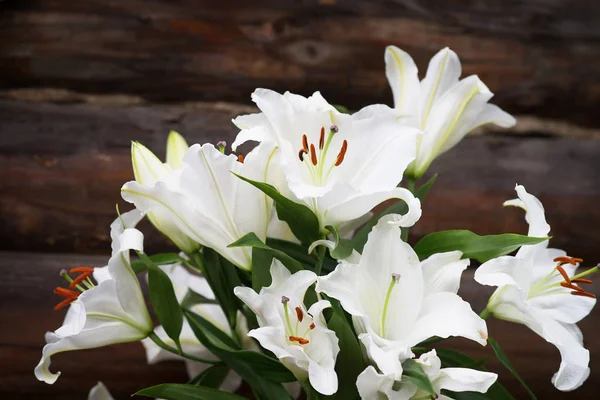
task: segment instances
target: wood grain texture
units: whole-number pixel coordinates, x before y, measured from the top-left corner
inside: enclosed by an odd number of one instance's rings
[[[99,349],[65,353],[53,357],[52,370],[63,372],[55,385],[49,385],[36,381],[32,370],[39,360],[44,342],[42,337],[46,331],[56,329],[62,322],[64,312],[53,312],[52,307],[58,300],[52,293],[53,288],[62,283],[58,273],[63,268],[84,264],[95,266],[103,266],[107,258],[99,256],[79,255],[14,253],[0,252],[4,277],[0,282],[0,318],[3,324],[0,332],[0,399],[45,399],[78,400],[86,398],[87,392],[99,379],[106,384],[116,399],[127,399],[134,392],[144,387],[164,382],[180,383],[186,380],[183,364],[178,362],[165,362],[150,366],[146,365],[144,352],[140,343],[122,344]],[[591,375],[586,385],[573,393],[559,393],[550,383],[551,376],[558,368],[560,358],[555,348],[522,326],[494,320],[488,321],[489,334],[501,343],[514,365],[535,392],[539,399],[598,399],[595,384],[600,378],[600,341],[595,340],[595,333],[600,327],[600,315],[595,311],[580,324],[588,347],[591,353]],[[488,368],[500,374],[502,381],[518,399],[528,398],[514,379],[495,360],[490,348],[484,348],[461,339],[452,339],[451,345],[467,352],[474,357],[491,359]],[[472,281],[472,272],[465,272],[460,294],[478,311],[483,309],[491,290]],[[600,287],[596,281],[590,291],[599,293]]]
[[[533,2],[477,1],[337,0],[231,1],[195,1],[87,0],[74,3],[67,0],[10,0],[0,3],[0,88],[45,87],[66,88],[91,93],[127,93],[158,101],[209,100],[248,102],[250,93],[258,86],[307,94],[320,89],[330,101],[356,108],[371,103],[392,101],[384,74],[383,54],[386,45],[393,44],[410,51],[423,72],[430,57],[441,48],[449,45],[461,56],[464,74],[478,74],[497,96],[495,101],[512,113],[526,112],[578,121],[598,127],[600,121],[595,110],[600,97],[600,78],[596,70],[600,57],[600,3],[586,0],[541,0]]]
[[[115,205],[120,199],[120,187],[132,177],[129,152],[131,140],[139,140],[163,158],[167,131],[177,129],[191,142],[214,143],[225,138],[230,144],[236,132],[229,120],[236,115],[254,111],[249,107],[223,103],[200,103],[184,105],[140,105],[118,106],[102,104],[58,104],[0,100],[0,215],[0,249],[9,250],[69,252],[105,252],[109,247],[108,225],[115,216]],[[527,232],[520,210],[502,208],[503,201],[514,197],[514,183],[523,184],[544,202],[553,232],[553,245],[592,262],[600,261],[596,252],[600,237],[600,211],[596,205],[600,196],[600,175],[597,160],[600,149],[600,141],[592,139],[573,139],[522,134],[517,136],[497,132],[470,137],[432,164],[432,172],[439,172],[439,179],[424,204],[423,218],[412,231],[414,240],[432,231],[448,229],[470,229],[480,234]],[[165,249],[169,245],[146,224],[148,250]],[[121,211],[129,206],[120,201]]]

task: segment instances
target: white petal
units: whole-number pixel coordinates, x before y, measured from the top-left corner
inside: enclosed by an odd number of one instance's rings
[[[88,395],[88,400],[114,400],[110,393],[106,387],[102,382],[98,382],[90,391]]]
[[[416,393],[417,387],[413,385],[402,385],[399,391],[393,391],[394,379],[393,375],[387,375],[378,373],[376,369],[372,366],[368,366],[358,377],[356,383],[359,394],[362,400],[381,400],[385,399],[390,400],[407,400]]]
[[[413,346],[433,336],[438,336],[443,338],[447,338],[451,336],[459,336],[476,341],[482,345],[486,345],[488,336],[486,323],[472,310],[470,305],[454,293],[438,293],[425,297],[421,312],[412,330],[408,339],[409,344]]]
[[[401,378],[403,370],[401,362],[410,357],[410,348],[397,342],[386,341],[372,334],[363,333],[359,335],[359,339],[364,347],[366,351],[370,361],[374,363],[383,374],[390,375],[397,380]]]
[[[512,256],[503,256],[489,260],[484,263],[475,271],[474,278],[477,282],[483,285],[493,286],[514,285],[520,288],[525,288],[527,282],[523,279],[523,272],[525,266],[521,260]]]
[[[242,115],[232,120],[233,124],[237,126],[241,130],[236,137],[235,141],[231,145],[232,150],[236,151],[238,146],[250,140],[261,142],[266,141],[276,142],[276,138],[272,132],[268,123],[268,121],[262,113],[256,113],[254,114]]]
[[[439,377],[435,380],[434,384],[437,388],[450,390],[456,392],[463,392],[467,391],[474,392],[486,393],[489,388],[497,379],[497,374],[493,373],[487,372],[464,368],[445,368],[442,369]]]
[[[302,304],[306,290],[317,281],[317,276],[314,272],[307,270],[302,270],[291,275],[288,269],[277,259],[273,259],[270,271],[272,278],[272,284],[268,287],[262,287],[261,294],[267,294],[272,295],[280,300],[283,295],[290,299],[291,304],[296,305]]]
[[[440,253],[432,255],[421,263],[425,285],[425,292],[429,294],[440,292],[448,292],[457,293],[460,285],[460,281],[462,273],[470,263],[469,259],[461,260],[462,254],[459,250],[454,252]]]
[[[324,395],[330,395],[338,391],[338,379],[334,368],[335,366],[335,359],[332,359],[333,362],[329,365],[325,367],[312,360],[310,362],[308,371],[310,384],[316,391]]]
[[[338,300],[346,311],[352,315],[357,316],[366,316],[369,311],[363,307],[369,305],[363,297],[363,293],[378,293],[379,289],[375,281],[358,266],[344,263],[339,263],[335,270],[326,276],[319,277],[317,281],[316,291],[320,293],[322,292]],[[368,308],[376,315],[380,315],[379,306]]]
[[[526,211],[525,219],[529,225],[529,230],[528,235],[534,237],[543,237],[548,236],[550,229],[550,225],[546,222],[545,213],[542,203],[534,196],[528,193],[522,185],[516,185],[515,189],[521,201],[517,202],[511,201],[505,202],[505,206],[508,205],[518,206],[522,208]]]
[[[418,120],[418,101],[414,101],[420,97],[420,89],[418,75],[418,70],[413,60],[408,53],[394,46],[388,46],[385,52],[386,76],[392,90],[394,99],[394,106],[405,114],[414,115]]]
[[[182,135],[175,131],[171,131],[168,136],[166,150],[166,162],[171,168],[175,169],[180,167],[185,153],[189,147]]]
[[[547,315],[556,320],[568,324],[575,324],[587,316],[594,307],[596,303],[596,299],[580,296],[571,295],[567,290],[564,294],[544,295],[538,296],[530,300],[530,304],[541,310]]]

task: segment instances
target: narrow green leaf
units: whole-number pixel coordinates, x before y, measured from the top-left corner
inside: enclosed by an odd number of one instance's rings
[[[307,206],[295,202],[280,194],[276,188],[269,184],[255,181],[236,174],[235,175],[241,179],[249,183],[257,188],[274,200],[276,208],[277,214],[280,220],[287,222],[290,228],[296,237],[305,244],[309,244],[318,239],[320,230],[318,218]]]
[[[337,358],[335,368],[340,384],[337,392],[331,398],[341,400],[355,399],[359,397],[355,383],[359,374],[364,370],[366,366],[364,362],[360,345],[338,301],[324,295],[329,300],[332,305],[333,314],[327,323],[328,328],[332,329],[336,334],[339,340],[340,351]],[[350,381],[354,384],[345,384]]]
[[[160,253],[148,257],[154,264],[159,265],[165,265],[177,263],[182,261],[182,258],[176,253]],[[136,274],[146,271],[147,267],[145,262],[142,259],[131,261],[131,266]]]
[[[335,227],[328,225],[326,227],[333,236],[334,237],[335,247],[334,249],[330,251],[331,257],[339,260],[344,259],[351,255],[353,250],[353,246],[351,240],[341,238],[338,231]]]
[[[534,394],[529,388],[511,364],[506,354],[498,342],[492,338],[488,337],[488,342],[491,346],[495,354],[498,359],[512,374],[519,382],[528,393],[533,400],[536,400],[536,396]]]
[[[485,262],[493,258],[509,254],[523,245],[534,245],[549,239],[548,237],[538,238],[515,234],[508,234],[481,236],[467,230],[451,230],[432,233],[422,238],[414,247],[415,251],[421,260],[422,260],[434,254],[458,250],[463,253],[463,258],[475,259],[480,262]]]
[[[199,304],[219,304],[216,300],[208,298],[198,293],[197,293],[190,289],[189,288],[186,294],[181,303],[181,308],[189,308],[194,305]]]
[[[317,261],[318,258],[308,253],[308,246],[272,238],[267,238],[266,244],[274,249],[281,251],[301,263],[304,269],[312,269]],[[323,271],[330,272],[337,266],[338,262],[330,257],[325,257],[323,267]]]
[[[403,201],[399,200],[379,213],[370,220],[357,231],[351,241],[354,249],[361,253],[368,238],[368,235],[379,220],[382,217],[389,214],[404,214],[408,212],[408,205]],[[414,192],[415,197],[419,198],[422,203],[437,178],[437,174],[436,174]]]
[[[168,335],[175,343],[180,353],[181,351],[181,346],[179,338],[182,329],[183,321],[183,315],[171,281],[167,274],[158,267],[148,256],[143,253],[139,252],[138,256],[143,260],[147,267],[148,271],[148,276],[149,296],[156,316]]]
[[[213,388],[199,386],[188,384],[163,384],[139,390],[135,395],[165,399],[166,400],[248,400],[244,397],[240,396],[228,392],[224,392]]]
[[[213,388],[219,388],[225,379],[230,369],[224,364],[217,364],[208,368],[189,381],[188,384],[193,385],[206,387]]]
[[[436,395],[435,390],[427,374],[423,370],[421,366],[413,359],[409,359],[402,363],[403,371],[402,378],[407,380],[411,382],[421,389],[432,395]]]
[[[210,343],[223,349],[234,351],[237,350],[241,350],[240,345],[230,336],[225,332],[211,322],[200,315],[196,313],[193,313],[194,317],[194,324],[202,329],[204,335],[210,342]]]
[[[221,347],[218,343],[214,342],[210,336],[206,334],[204,327],[198,315],[188,310],[184,310],[184,314],[196,336],[203,345],[243,378],[252,388],[258,398],[268,400],[272,400],[289,399],[290,397],[288,393],[279,382],[274,381],[273,379],[280,379],[287,373],[283,371],[285,367],[279,363],[282,367],[277,366],[275,370],[270,368],[275,368],[271,362],[263,359],[262,362],[257,362],[255,358],[249,363],[247,353],[254,353],[253,357],[268,357],[262,353],[237,350],[232,350]],[[269,365],[269,371],[261,370],[259,366]],[[294,378],[288,376],[290,380]]]
[[[351,111],[345,106],[337,104],[333,104],[333,107],[339,112],[345,114],[351,114]]]

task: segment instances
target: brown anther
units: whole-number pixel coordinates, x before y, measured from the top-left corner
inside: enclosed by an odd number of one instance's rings
[[[344,140],[340,151],[336,159],[335,166],[339,166],[343,161],[347,150],[348,145],[347,140]]]
[[[295,309],[298,321],[301,322],[303,321],[303,312],[301,308],[300,307],[296,307]]]
[[[582,288],[578,286],[574,285],[570,285],[565,282],[562,282],[561,281],[560,286],[571,289],[581,292],[582,292],[586,291]]]
[[[561,256],[554,258],[553,262],[557,262],[561,264],[567,264],[575,265],[579,262],[582,262],[583,260],[584,259],[571,257],[565,256]]]
[[[304,155],[309,153],[303,148],[304,149],[300,149],[298,155],[301,162],[305,161],[304,160]]]
[[[309,327],[311,330],[315,328],[315,323],[313,323],[315,322],[311,323],[310,327]]]
[[[325,131],[324,127],[321,127],[320,134],[319,145],[319,149],[322,150],[324,146],[325,138]]]
[[[93,273],[91,272],[85,272],[81,274],[70,283],[69,287],[72,288],[76,287],[77,285],[87,278]]]
[[[317,164],[317,157],[315,147],[312,143],[310,146],[310,150],[311,160],[312,163],[315,167]]]
[[[566,283],[567,283],[570,285],[571,285],[571,281],[569,277],[565,271],[562,267],[563,266],[558,265],[556,268],[558,271],[562,276]]]
[[[244,162],[244,156],[242,155],[238,155],[237,160],[239,162],[243,164]]]
[[[571,280],[572,283],[585,284],[589,284],[593,283],[592,280],[581,278],[576,278]]]
[[[291,341],[295,341],[299,343],[300,345],[304,345],[309,343],[309,340],[305,339],[301,337],[293,336],[289,336],[289,340]]]
[[[308,153],[308,148],[309,148],[307,136],[306,134],[303,134],[302,139],[302,148],[305,149]]]
[[[596,297],[593,293],[574,291],[570,293],[573,295],[587,297],[592,298],[596,298]]]
[[[79,296],[79,292],[60,287],[58,287],[54,289],[54,294],[55,294],[61,297],[68,298],[72,298],[72,297],[76,298]]]
[[[77,297],[70,297],[72,298],[67,298],[56,305],[54,306],[54,310],[57,311],[68,305],[77,299]]]
[[[93,272],[93,268],[88,266],[79,266],[81,267],[71,268],[68,272],[73,274],[76,273]]]

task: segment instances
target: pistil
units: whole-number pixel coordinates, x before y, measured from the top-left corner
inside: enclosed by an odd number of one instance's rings
[[[381,323],[381,334],[383,338],[385,335],[385,325],[389,304],[390,297],[393,289],[398,282],[400,278],[400,274],[392,273],[392,278],[387,290],[386,296],[384,302]]]

